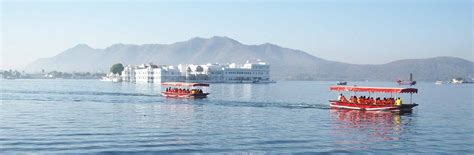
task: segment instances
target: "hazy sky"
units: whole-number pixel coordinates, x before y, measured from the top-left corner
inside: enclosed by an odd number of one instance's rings
[[[39,58],[54,56],[67,49],[81,43],[85,43],[94,48],[104,48],[116,43],[146,44],[153,43],[172,43],[196,37],[228,36],[245,44],[254,44],[271,43],[290,48],[302,50],[321,58],[343,62],[363,64],[378,64],[406,58],[425,58],[439,56],[455,56],[474,61],[473,42],[473,2],[469,0],[403,0],[387,1],[375,0],[371,1],[343,0],[332,1],[326,0],[317,1],[258,1],[228,1],[224,2],[208,1],[183,1],[177,2],[155,1],[27,1],[1,1],[1,62],[0,69],[20,68]]]

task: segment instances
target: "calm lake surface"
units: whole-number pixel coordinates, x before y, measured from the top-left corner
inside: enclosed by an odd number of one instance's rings
[[[283,81],[273,84],[210,84],[211,95],[207,99],[195,100],[168,99],[159,96],[160,86],[155,84],[112,83],[93,80],[1,80],[0,115],[0,154],[11,153],[190,153],[239,153],[243,152],[262,153],[316,153],[320,152],[339,153],[349,152],[372,153],[474,153],[474,98],[474,85],[436,85],[432,83],[418,83],[419,94],[414,95],[414,102],[421,104],[410,114],[398,114],[386,112],[366,112],[329,109],[328,100],[336,98],[338,93],[329,91],[328,87],[336,82],[289,82]],[[349,82],[350,85],[377,86],[396,86],[394,82]],[[405,104],[409,101],[407,96],[403,96]]]

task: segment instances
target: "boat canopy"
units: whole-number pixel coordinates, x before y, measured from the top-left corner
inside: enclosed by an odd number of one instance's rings
[[[399,88],[381,87],[367,87],[349,86],[331,86],[330,89],[332,91],[344,91],[363,92],[368,92],[375,93],[373,92],[388,93],[417,93],[418,91],[418,89],[414,88]]]
[[[189,87],[200,86],[208,87],[209,85],[210,84],[200,83],[194,83],[178,82],[164,82],[166,83],[162,83],[161,85],[166,86],[185,86]]]

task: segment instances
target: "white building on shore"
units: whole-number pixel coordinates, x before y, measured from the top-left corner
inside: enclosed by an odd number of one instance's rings
[[[271,83],[270,76],[270,66],[264,62],[250,63],[248,61],[244,64],[237,64],[233,63],[229,64],[207,64],[203,65],[187,64],[180,64],[176,66],[166,65],[161,65],[145,64],[134,66],[129,65],[125,67],[122,76],[124,82],[143,82],[150,83],[173,82],[194,82],[217,83]]]
[[[136,66],[132,66],[130,65],[126,66],[122,72],[122,81],[127,82],[151,83],[171,82],[178,81],[183,81],[184,79],[181,75],[181,74],[177,68],[173,66],[160,66],[152,64],[143,64]]]

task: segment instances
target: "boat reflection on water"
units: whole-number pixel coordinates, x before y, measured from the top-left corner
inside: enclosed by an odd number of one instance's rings
[[[403,133],[403,129],[412,124],[411,119],[412,118],[402,117],[404,115],[412,115],[409,113],[402,113],[386,111],[366,111],[343,109],[331,109],[330,112],[333,127],[332,131],[337,144],[342,146],[340,147],[350,147],[348,149],[366,149],[376,147],[379,145],[388,145],[382,143],[384,142],[397,141],[401,139]]]

